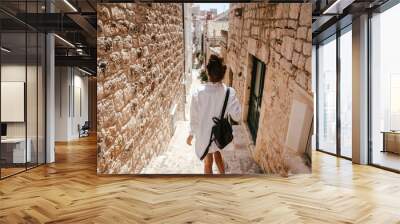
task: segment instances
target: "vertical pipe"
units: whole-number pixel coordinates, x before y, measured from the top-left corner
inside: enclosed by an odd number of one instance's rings
[[[39,119],[39,83],[38,79],[39,73],[38,69],[39,63],[39,34],[37,30],[36,33],[36,60],[37,58],[36,65],[36,166],[38,166],[39,162]],[[39,3],[38,0],[36,2],[36,13],[39,13],[38,6]]]
[[[28,45],[28,28],[25,22],[25,78],[24,99],[25,97],[24,104],[24,109],[25,137],[25,170],[27,170],[27,146],[28,148],[27,135],[28,130],[27,128],[28,124],[27,117],[27,85],[28,77],[27,79],[28,67],[27,69],[28,63],[28,49],[27,51]],[[25,2],[25,21],[27,21],[27,0]]]
[[[0,125],[2,124],[1,119],[1,109],[2,111],[1,104],[1,83],[2,75],[1,71],[2,65],[2,53],[0,49]],[[1,160],[2,156],[1,155],[2,149],[2,145],[0,142],[0,179],[2,179],[2,172],[1,174],[2,168],[2,164]],[[2,23],[0,23],[0,47],[2,47]]]
[[[48,125],[47,118],[47,73],[47,46],[48,42],[47,38],[48,34],[46,31],[44,34],[44,52],[45,54],[43,58],[44,58],[44,68],[42,69],[44,73],[44,77],[42,73],[42,77],[44,78],[44,91],[45,91],[44,96],[44,137],[43,135],[44,141],[44,163],[47,163],[47,152],[48,150],[47,145],[48,147],[47,138],[47,123]],[[47,0],[46,0],[45,7],[45,13],[47,13],[48,7],[48,5]]]
[[[368,135],[368,149],[367,164],[372,164],[373,162],[372,133],[372,81],[372,65],[371,61],[372,49],[372,32],[371,25],[372,13],[370,10],[368,13],[367,30],[368,28],[367,35],[367,42],[368,47],[367,60],[368,68],[367,73],[367,80],[368,86],[367,93],[368,91],[367,100],[367,104],[368,104],[367,108],[368,125],[367,123]]]
[[[316,110],[315,108],[316,116],[315,114],[316,120],[315,118],[316,122],[316,150],[319,150],[319,44],[317,44],[316,47],[316,63],[315,61],[316,67],[316,76],[315,74],[316,82],[316,94],[315,92],[316,100]]]
[[[341,86],[341,76],[340,51],[340,40],[341,32],[339,28],[340,27],[337,27],[336,36],[336,152],[337,156],[341,156],[341,113],[340,115],[341,109],[341,99],[340,95],[341,91],[340,84]]]

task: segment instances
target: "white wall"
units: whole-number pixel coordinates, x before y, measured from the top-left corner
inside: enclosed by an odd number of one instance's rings
[[[56,67],[55,100],[55,141],[67,141],[79,138],[78,128],[78,124],[82,126],[88,119],[88,78],[77,69],[69,67]],[[80,104],[78,101],[79,91],[80,89]],[[81,106],[81,114],[79,111],[79,103]]]
[[[210,38],[217,37],[221,37],[222,35],[221,30],[228,30],[229,28],[229,22],[227,21],[217,21],[209,20],[207,26],[207,36]]]
[[[1,82],[24,82],[26,85],[26,105],[21,108],[23,113],[26,113],[26,120],[21,122],[6,122],[7,126],[7,138],[25,138],[25,135],[29,139],[32,157],[32,161],[35,162],[37,157],[40,163],[44,163],[44,151],[45,147],[44,136],[45,132],[44,128],[45,122],[43,109],[44,111],[44,75],[42,72],[42,67],[40,67],[29,65],[15,63],[13,64],[3,64],[1,67]],[[2,111],[12,110],[12,108],[2,107]],[[9,113],[13,113],[13,111],[8,111]],[[2,98],[7,96],[2,95]]]
[[[75,69],[74,81],[74,85],[75,87],[80,88],[81,94],[81,112],[78,111],[76,107],[75,108],[75,115],[71,122],[72,122],[71,126],[72,126],[71,134],[74,138],[79,137],[78,128],[77,128],[79,123],[82,126],[85,122],[89,120],[88,117],[89,117],[88,108],[89,103],[88,100],[88,79],[86,76],[82,76],[82,73],[80,72],[77,74]],[[75,96],[74,96],[76,101],[77,100]],[[75,104],[76,106],[76,102],[75,100]],[[75,94],[77,94],[76,91]]]
[[[6,81],[11,81],[26,82],[25,78],[26,74],[26,68],[24,63],[24,65],[12,64],[1,65],[1,81],[8,82]],[[25,137],[25,122],[8,122],[7,125],[7,136],[10,137]],[[31,96],[35,96],[36,98],[36,92],[33,94],[27,93],[28,97]],[[28,66],[27,70],[31,70],[33,68]],[[1,108],[1,110],[7,110],[7,108]],[[29,117],[28,120],[30,120]]]
[[[68,103],[69,98],[68,93],[68,88],[70,81],[68,74],[68,67],[56,67],[55,70],[55,141],[66,141],[68,138],[68,119],[69,115],[68,108],[69,108]]]

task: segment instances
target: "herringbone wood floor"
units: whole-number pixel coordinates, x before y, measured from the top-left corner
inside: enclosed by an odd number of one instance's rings
[[[268,176],[203,177],[196,176],[186,177],[162,177],[114,176],[100,177],[96,175],[96,140],[92,137],[77,142],[57,145],[57,163],[40,167],[10,178],[0,181],[0,223],[184,223],[392,223],[400,223],[400,175],[381,170],[373,167],[353,165],[348,161],[320,153],[313,153],[313,174],[291,176],[287,178]]]

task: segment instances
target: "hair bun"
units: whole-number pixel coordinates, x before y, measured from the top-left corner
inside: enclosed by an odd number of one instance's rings
[[[226,70],[226,66],[224,63],[222,58],[214,54],[211,54],[207,65],[207,71],[211,81],[216,82],[221,81],[224,77],[225,72]]]
[[[219,65],[223,64],[222,63],[222,58],[221,58],[214,54],[212,54],[211,56],[210,54],[209,62],[213,63],[217,63]]]

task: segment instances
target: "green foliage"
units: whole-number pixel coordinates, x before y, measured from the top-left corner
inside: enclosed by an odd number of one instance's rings
[[[204,62],[204,55],[200,54],[199,59],[199,63],[201,66]]]
[[[200,73],[199,78],[202,82],[207,82],[208,81],[208,77],[206,72],[203,68]]]

